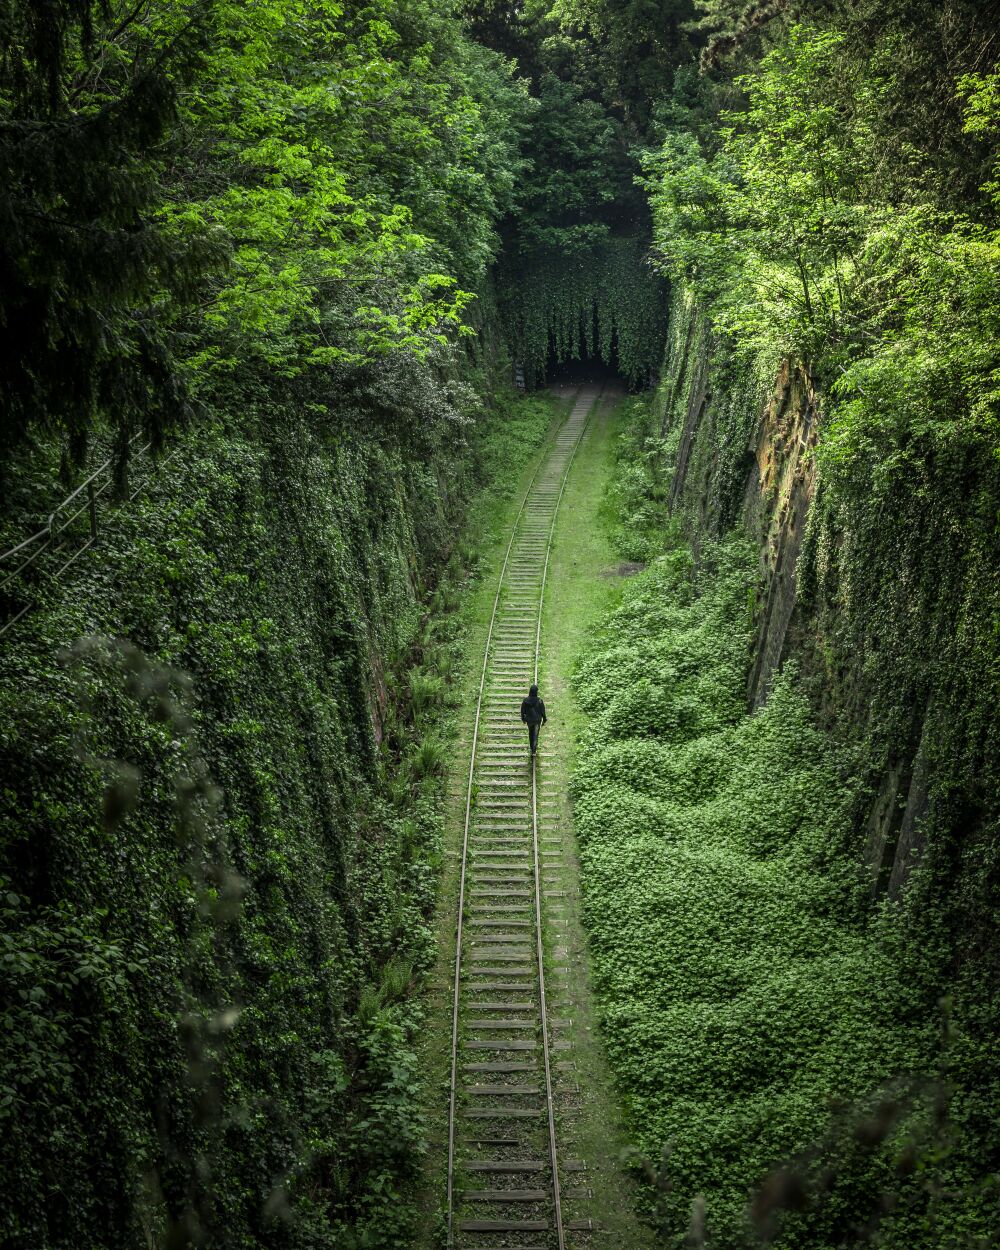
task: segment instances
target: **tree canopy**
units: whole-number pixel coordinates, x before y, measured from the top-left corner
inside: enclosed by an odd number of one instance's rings
[[[575,784],[599,1006],[660,1244],[718,1250],[984,1250],[1000,1221],[996,1180],[1000,702],[1000,61],[992,0],[0,0],[0,983],[0,1240],[16,1249],[412,1249],[421,1149],[419,1040],[447,806],[448,737],[465,682],[467,604],[513,498],[560,419],[560,398],[521,394],[562,373],[611,375],[638,395],[599,411],[598,434],[576,464],[608,476],[591,551],[621,559],[593,573],[619,602],[577,671],[580,706],[589,716]],[[127,478],[134,447],[152,450],[139,485]]]
[[[218,0],[169,0],[137,4],[66,0],[43,6],[11,0],[4,11],[5,54],[0,66],[0,118],[2,317],[5,326],[3,457],[35,426],[65,429],[72,457],[79,463],[97,413],[126,437],[140,429],[158,438],[235,369],[264,368],[287,376],[318,367],[358,366],[400,351],[424,355],[454,340],[497,246],[497,221],[508,208],[523,162],[519,143],[530,112],[528,93],[509,63],[466,37],[449,0],[413,4],[382,0],[360,9],[310,0],[275,0],[250,6]]]

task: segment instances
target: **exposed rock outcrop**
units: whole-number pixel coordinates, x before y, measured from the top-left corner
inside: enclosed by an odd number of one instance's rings
[[[697,555],[707,537],[717,536],[738,524],[756,540],[760,554],[760,587],[755,606],[756,637],[746,693],[751,709],[765,704],[775,676],[789,656],[799,658],[818,678],[818,685],[830,687],[835,675],[823,668],[831,648],[815,603],[804,603],[800,590],[800,565],[818,485],[816,456],[821,420],[821,401],[813,382],[803,369],[782,361],[770,386],[726,360],[689,297],[676,296],[666,366],[655,409],[672,464],[668,495],[671,512],[681,518]],[[898,896],[923,850],[922,823],[928,804],[927,717],[918,714],[903,736],[893,744],[868,816],[862,853],[871,874],[873,895]],[[854,657],[856,672],[836,673],[837,681],[857,683],[863,657]],[[828,688],[823,699],[835,703],[838,696]]]

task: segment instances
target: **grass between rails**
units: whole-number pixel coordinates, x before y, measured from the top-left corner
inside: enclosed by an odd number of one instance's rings
[[[574,773],[575,812],[595,982],[610,1060],[635,1139],[647,1159],[651,1203],[663,1244],[735,1248],[768,1244],[814,1250],[843,1246],[948,1247],[988,1245],[988,1196],[961,1192],[968,1164],[953,1147],[938,1021],[903,973],[897,916],[870,911],[858,868],[852,818],[857,798],[853,753],[817,729],[793,672],[786,672],[765,708],[748,716],[743,698],[750,637],[748,601],[756,580],[755,552],[737,536],[704,553],[697,569],[687,548],[663,527],[655,475],[635,472],[644,443],[636,428],[625,430],[608,519],[626,551],[663,552],[625,586],[621,600],[586,649],[574,683],[587,723]],[[771,1174],[750,1205],[747,1198]]]

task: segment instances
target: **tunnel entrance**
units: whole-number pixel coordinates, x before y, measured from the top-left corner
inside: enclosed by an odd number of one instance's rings
[[[548,356],[546,362],[544,379],[545,385],[556,386],[589,382],[622,389],[626,391],[630,388],[619,367],[617,348],[617,336],[613,334],[609,359],[605,359],[599,350],[591,356],[586,344],[579,344],[577,358],[558,360],[555,350],[554,341],[550,335]]]

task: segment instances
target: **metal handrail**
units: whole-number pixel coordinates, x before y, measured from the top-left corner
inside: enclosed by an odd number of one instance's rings
[[[73,523],[85,514],[89,516],[89,538],[51,575],[56,579],[60,578],[77,559],[97,541],[100,529],[97,501],[112,487],[114,457],[110,457],[101,464],[64,499],[60,501],[48,516],[45,525],[35,533],[0,554],[0,565],[30,548],[35,548],[0,580],[0,593],[30,568],[46,553],[62,545],[61,538]],[[0,638],[35,605],[30,602],[8,620],[0,624]],[[153,440],[149,440],[131,455],[133,460],[145,456],[151,449]],[[152,470],[128,497],[128,501],[133,501],[152,476]],[[66,517],[61,514],[83,494],[84,502]],[[143,435],[137,434],[130,439],[128,445],[131,449]],[[166,464],[176,453],[172,453],[159,463]]]

